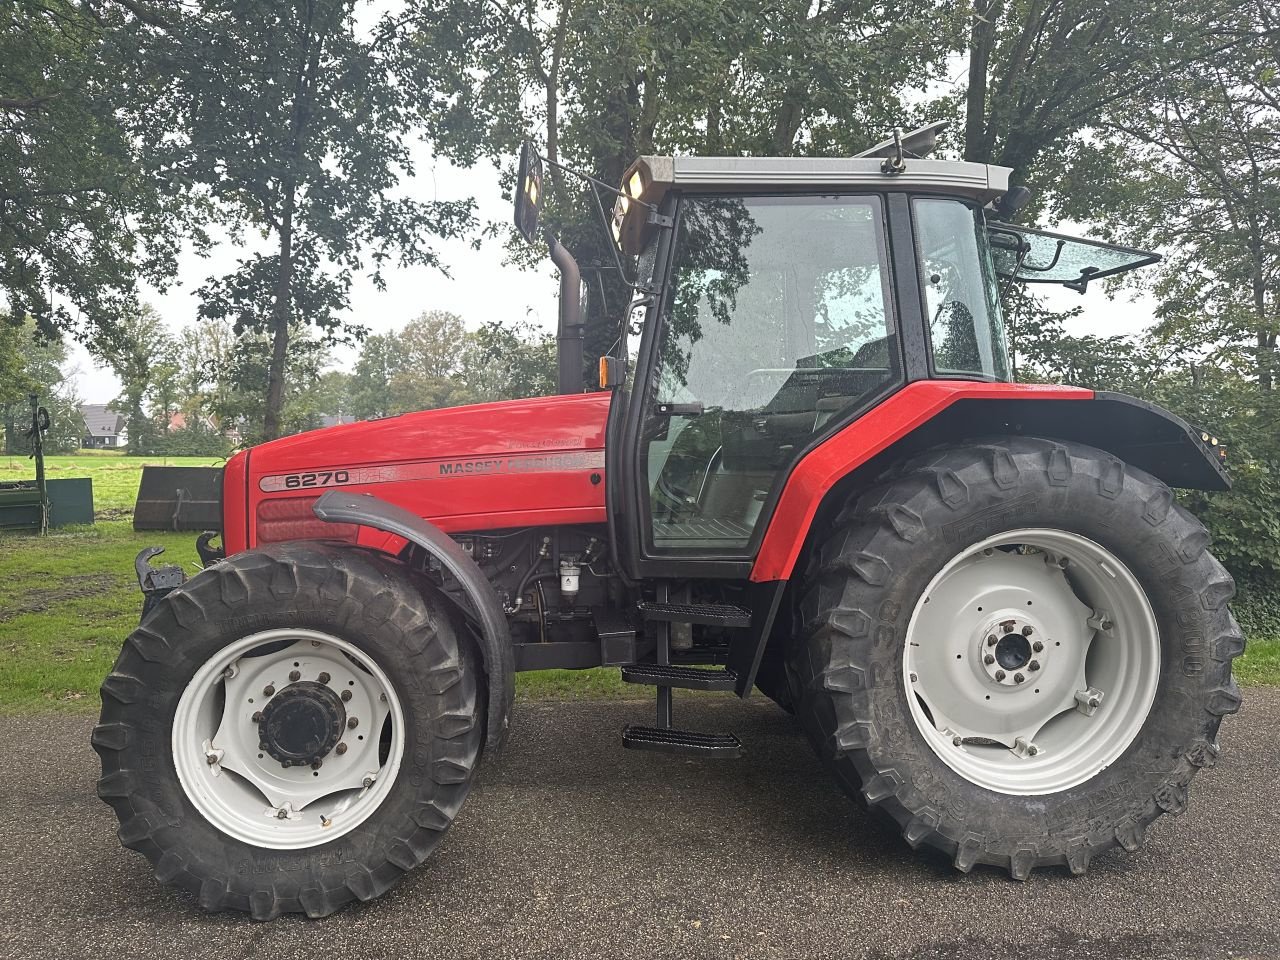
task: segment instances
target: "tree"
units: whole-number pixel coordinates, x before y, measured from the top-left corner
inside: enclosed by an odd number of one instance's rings
[[[83,433],[83,423],[79,413],[80,401],[75,391],[73,379],[66,370],[66,348],[60,337],[50,338],[39,330],[34,320],[29,319],[21,325],[10,323],[7,316],[0,315],[0,418],[4,431],[4,453],[29,453],[30,445],[25,435],[30,426],[30,393],[36,393],[40,404],[49,411],[51,424],[45,443],[46,453],[72,452],[79,447]]]
[[[467,332],[461,318],[447,311],[425,311],[399,331],[365,338],[347,388],[350,405],[349,412],[362,419],[478,402],[554,394],[556,369],[555,338],[527,323],[505,326],[494,321]]]
[[[246,445],[264,441],[267,412],[267,392],[274,338],[265,332],[249,332],[236,339],[226,372],[229,390],[211,403],[212,412],[224,426],[238,425]],[[285,383],[287,387],[277,428],[281,434],[295,433],[319,427],[322,412],[315,400],[316,389],[329,358],[327,346],[312,335],[307,327],[297,326],[290,332]]]
[[[188,225],[189,202],[182,190],[149,166],[136,121],[153,100],[144,47],[160,21],[140,3],[109,0],[16,0],[7,5],[0,37],[0,287],[13,319],[31,317],[46,335],[56,328],[85,332],[109,328],[115,315],[133,305],[139,276],[161,285],[172,274],[178,237]]]
[[[962,103],[965,160],[1011,166],[1019,179],[1052,185],[1073,166],[1081,152],[1115,149],[1114,144],[1082,136],[1117,111],[1147,100],[1171,75],[1194,76],[1228,52],[1253,46],[1261,34],[1249,14],[1259,0],[1213,0],[1198,4],[1120,0],[1101,5],[1053,0],[976,0],[969,13],[967,36],[959,45],[967,60],[967,80]]]
[[[144,406],[162,376],[168,381],[172,379],[174,367],[170,359],[174,351],[174,345],[162,318],[150,305],[143,304],[135,309],[128,310],[112,320],[109,332],[100,331],[90,343],[90,350],[104,362],[121,382],[122,392],[113,405],[125,412],[128,419],[129,454],[142,455],[156,453],[159,433],[155,419],[147,413]],[[168,409],[173,388],[166,382],[161,413]]]
[[[466,163],[481,155],[508,165],[519,139],[540,128],[547,156],[615,184],[635,156],[651,153],[846,155],[869,145],[912,114],[903,93],[940,75],[950,49],[946,37],[959,29],[950,5],[928,2],[911,18],[896,7],[859,0],[752,0],[728,5],[714,0],[686,0],[534,3],[529,0],[412,0],[413,43],[405,48],[420,66],[420,114],[442,149]],[[546,221],[580,261],[594,295],[587,303],[587,360],[604,352],[616,338],[627,289],[614,270],[609,238],[597,221],[593,198],[552,166]]]
[[[555,337],[526,323],[505,325],[492,321],[466,334],[459,365],[459,377],[477,400],[486,401],[551,395],[556,392],[557,359]]]
[[[203,289],[202,317],[231,320],[238,334],[265,332],[270,336],[261,435],[269,439],[283,432],[292,332],[314,325],[330,340],[349,332],[342,318],[354,272],[367,270],[378,285],[387,263],[438,264],[428,239],[453,235],[472,224],[471,202],[416,202],[397,194],[400,175],[413,172],[408,149],[410,85],[398,73],[401,23],[389,13],[367,29],[357,21],[355,0],[318,0],[274,5],[251,0],[203,0],[189,6],[167,52],[172,62],[172,111],[156,113],[157,130],[183,130],[184,136],[154,139],[162,162],[183,179],[206,190],[216,217],[227,226],[247,225],[265,237],[270,248],[247,256],[233,275],[210,280]]]
[[[396,337],[395,367],[388,384],[392,411],[396,413],[461,405],[472,401],[470,392],[458,377],[461,349],[465,336],[465,328],[461,317],[447,311],[432,310],[424,312],[405,326]]]
[[[363,340],[349,386],[350,412],[360,419],[383,418],[393,413],[393,400],[390,386],[392,377],[400,368],[396,335],[392,334],[370,335]]]
[[[1280,123],[1280,77],[1272,50],[1241,50],[1193,76],[1171,77],[1155,97],[1114,120],[1111,128],[1134,144],[1127,153],[1128,177],[1105,194],[1118,226],[1115,232],[1129,241],[1167,251],[1153,287],[1161,302],[1160,317],[1166,330],[1202,344],[1216,363],[1243,364],[1264,395],[1273,392],[1280,369],[1280,152],[1275,133]]]

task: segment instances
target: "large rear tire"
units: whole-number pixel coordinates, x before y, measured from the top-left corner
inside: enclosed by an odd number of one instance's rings
[[[1158,480],[1095,448],[1028,438],[1008,438],[923,454],[847,507],[812,552],[797,606],[798,634],[786,661],[800,722],[847,792],[893,817],[909,844],[940,849],[964,872],[981,863],[1002,867],[1021,880],[1038,866],[1062,865],[1082,874],[1094,855],[1118,845],[1136,851],[1157,816],[1184,811],[1191,777],[1215,761],[1220,720],[1240,707],[1230,663],[1245,647],[1227,604],[1234,588],[1231,578],[1207,550],[1208,535]]]
[[[482,744],[485,690],[477,653],[449,602],[423,578],[379,553],[330,544],[297,541],[243,553],[209,568],[159,602],[128,640],[102,688],[103,709],[92,741],[103,762],[98,792],[120,818],[119,840],[151,860],[157,879],[189,891],[208,910],[239,909],[266,920],[288,911],[324,917],[351,900],[376,897],[434,851],[469,791]]]

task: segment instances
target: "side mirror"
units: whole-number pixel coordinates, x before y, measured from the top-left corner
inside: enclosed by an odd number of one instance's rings
[[[541,159],[531,142],[527,140],[522,142],[514,202],[514,224],[526,241],[532,243],[537,236],[538,224],[543,194],[543,173]]]
[[[1008,221],[1029,202],[1032,196],[1031,191],[1024,186],[1015,186],[999,198],[994,205],[995,218],[1002,221]]]

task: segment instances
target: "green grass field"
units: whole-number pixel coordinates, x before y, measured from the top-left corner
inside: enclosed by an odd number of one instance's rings
[[[53,532],[46,538],[0,534],[0,712],[35,710],[97,712],[99,684],[110,668],[126,635],[136,626],[142,602],[133,573],[134,556],[145,546],[156,545],[167,548],[159,562],[179,563],[193,572],[198,568],[193,533],[134,532],[128,520],[145,460],[115,455],[48,458],[49,476],[93,476],[97,512],[103,519],[92,527]],[[646,697],[646,690],[621,683],[617,670],[555,671],[519,674],[517,688],[521,698],[550,700]],[[1280,684],[1280,638],[1254,638],[1235,668],[1241,683]],[[30,460],[0,456],[0,480],[31,476]],[[170,458],[167,463],[177,465],[210,465],[209,458]]]
[[[46,475],[48,479],[90,477],[93,482],[95,516],[102,518],[128,518],[132,513],[144,465],[201,466],[221,465],[222,459],[213,457],[130,457],[114,451],[45,457]],[[0,455],[0,481],[34,479],[35,463],[24,455]]]

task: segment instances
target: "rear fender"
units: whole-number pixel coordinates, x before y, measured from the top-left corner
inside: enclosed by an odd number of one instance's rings
[[[995,383],[924,381],[909,385],[802,456],[786,481],[752,569],[751,581],[789,580],[816,517],[833,502],[841,503],[859,487],[868,485],[892,464],[934,446],[994,435],[1026,435],[1084,443],[1106,451],[1174,487],[1215,491],[1230,490],[1230,481],[1214,450],[1185,421],[1159,406],[1121,394],[1066,387]]]
[[[313,506],[314,514],[322,521],[372,527],[416,544],[434,558],[462,589],[472,608],[466,613],[475,622],[488,681],[487,748],[496,750],[505,739],[514,698],[514,656],[508,623],[497,594],[479,567],[451,537],[429,522],[404,509],[368,494],[356,494],[335,490],[322,495]]]
[[[981,437],[1023,435],[1078,442],[1097,447],[1175,487],[1213,491],[1230,490],[1230,481],[1214,448],[1202,441],[1200,432],[1169,411],[1148,402],[1122,394],[1056,386],[950,381],[923,381],[909,385],[805,454],[794,466],[784,486],[753,565],[750,581],[781,587],[792,579],[812,529],[819,528],[854,495],[871,484],[894,464],[933,447]],[[785,615],[751,638],[750,649],[737,651],[740,696],[748,694],[768,641],[783,642],[789,623]]]

